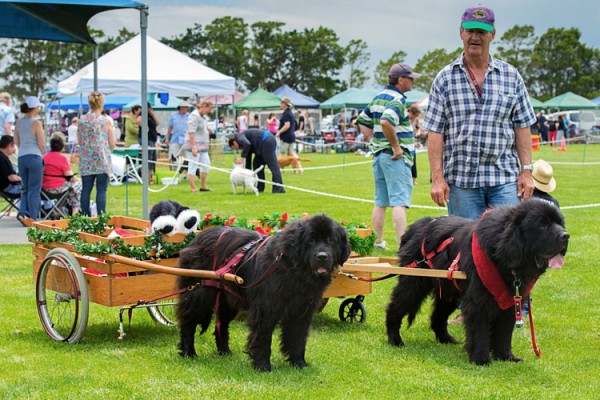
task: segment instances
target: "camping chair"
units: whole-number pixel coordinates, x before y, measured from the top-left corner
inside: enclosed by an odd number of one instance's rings
[[[0,199],[6,203],[2,208],[0,212],[0,219],[6,216],[10,215],[13,209],[18,210],[19,206],[20,195],[15,195],[7,193],[0,191]]]
[[[70,209],[67,203],[67,198],[72,188],[60,193],[52,193],[42,190],[41,197],[42,204],[40,208],[40,220],[52,220],[66,218],[70,215]]]

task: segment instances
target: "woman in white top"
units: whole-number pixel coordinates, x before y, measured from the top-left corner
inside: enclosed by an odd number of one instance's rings
[[[73,117],[70,125],[67,132],[68,133],[67,138],[68,149],[69,153],[74,153],[76,152],[76,148],[78,144],[77,129],[78,131],[78,119],[77,117]]]

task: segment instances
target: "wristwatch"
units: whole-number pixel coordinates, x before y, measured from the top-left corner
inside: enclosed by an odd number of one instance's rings
[[[522,172],[524,170],[532,172],[533,170],[533,165],[531,164],[525,164],[527,165],[522,165],[521,168]]]

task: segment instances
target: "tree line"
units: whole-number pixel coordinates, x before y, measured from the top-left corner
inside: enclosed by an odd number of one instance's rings
[[[394,49],[388,60],[379,60],[370,76],[371,57],[366,43],[360,39],[354,39],[343,45],[334,30],[324,27],[286,30],[284,22],[264,21],[248,24],[241,18],[228,16],[215,19],[207,25],[196,24],[181,34],[161,38],[161,42],[216,70],[236,78],[239,90],[263,89],[273,91],[283,84],[322,101],[347,88],[376,84],[385,85],[387,71],[392,64],[405,61],[407,54],[400,49]],[[492,43],[492,52],[495,57],[508,62],[517,67],[524,79],[531,95],[543,101],[569,90],[591,99],[600,95],[600,51],[580,42],[581,32],[576,28],[551,28],[540,36],[536,36],[533,25],[515,25]],[[39,94],[92,61],[93,47],[56,42],[13,39],[1,42],[0,60],[5,64],[0,76],[6,83],[4,89],[18,98],[31,94]],[[461,46],[453,50],[441,49],[430,50],[418,60],[414,69],[424,75],[415,82],[415,89],[428,91],[435,76],[441,68],[454,60],[463,51]],[[107,36],[100,30],[91,30],[91,34],[98,44],[100,56],[132,38],[136,34],[123,28],[115,37]]]

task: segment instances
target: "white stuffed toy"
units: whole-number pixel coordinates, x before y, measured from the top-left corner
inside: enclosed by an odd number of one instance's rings
[[[169,236],[179,233],[188,234],[195,231],[200,221],[200,215],[197,211],[183,205],[175,201],[169,200],[162,200],[154,205],[150,211],[150,219],[152,231],[156,231]]]

